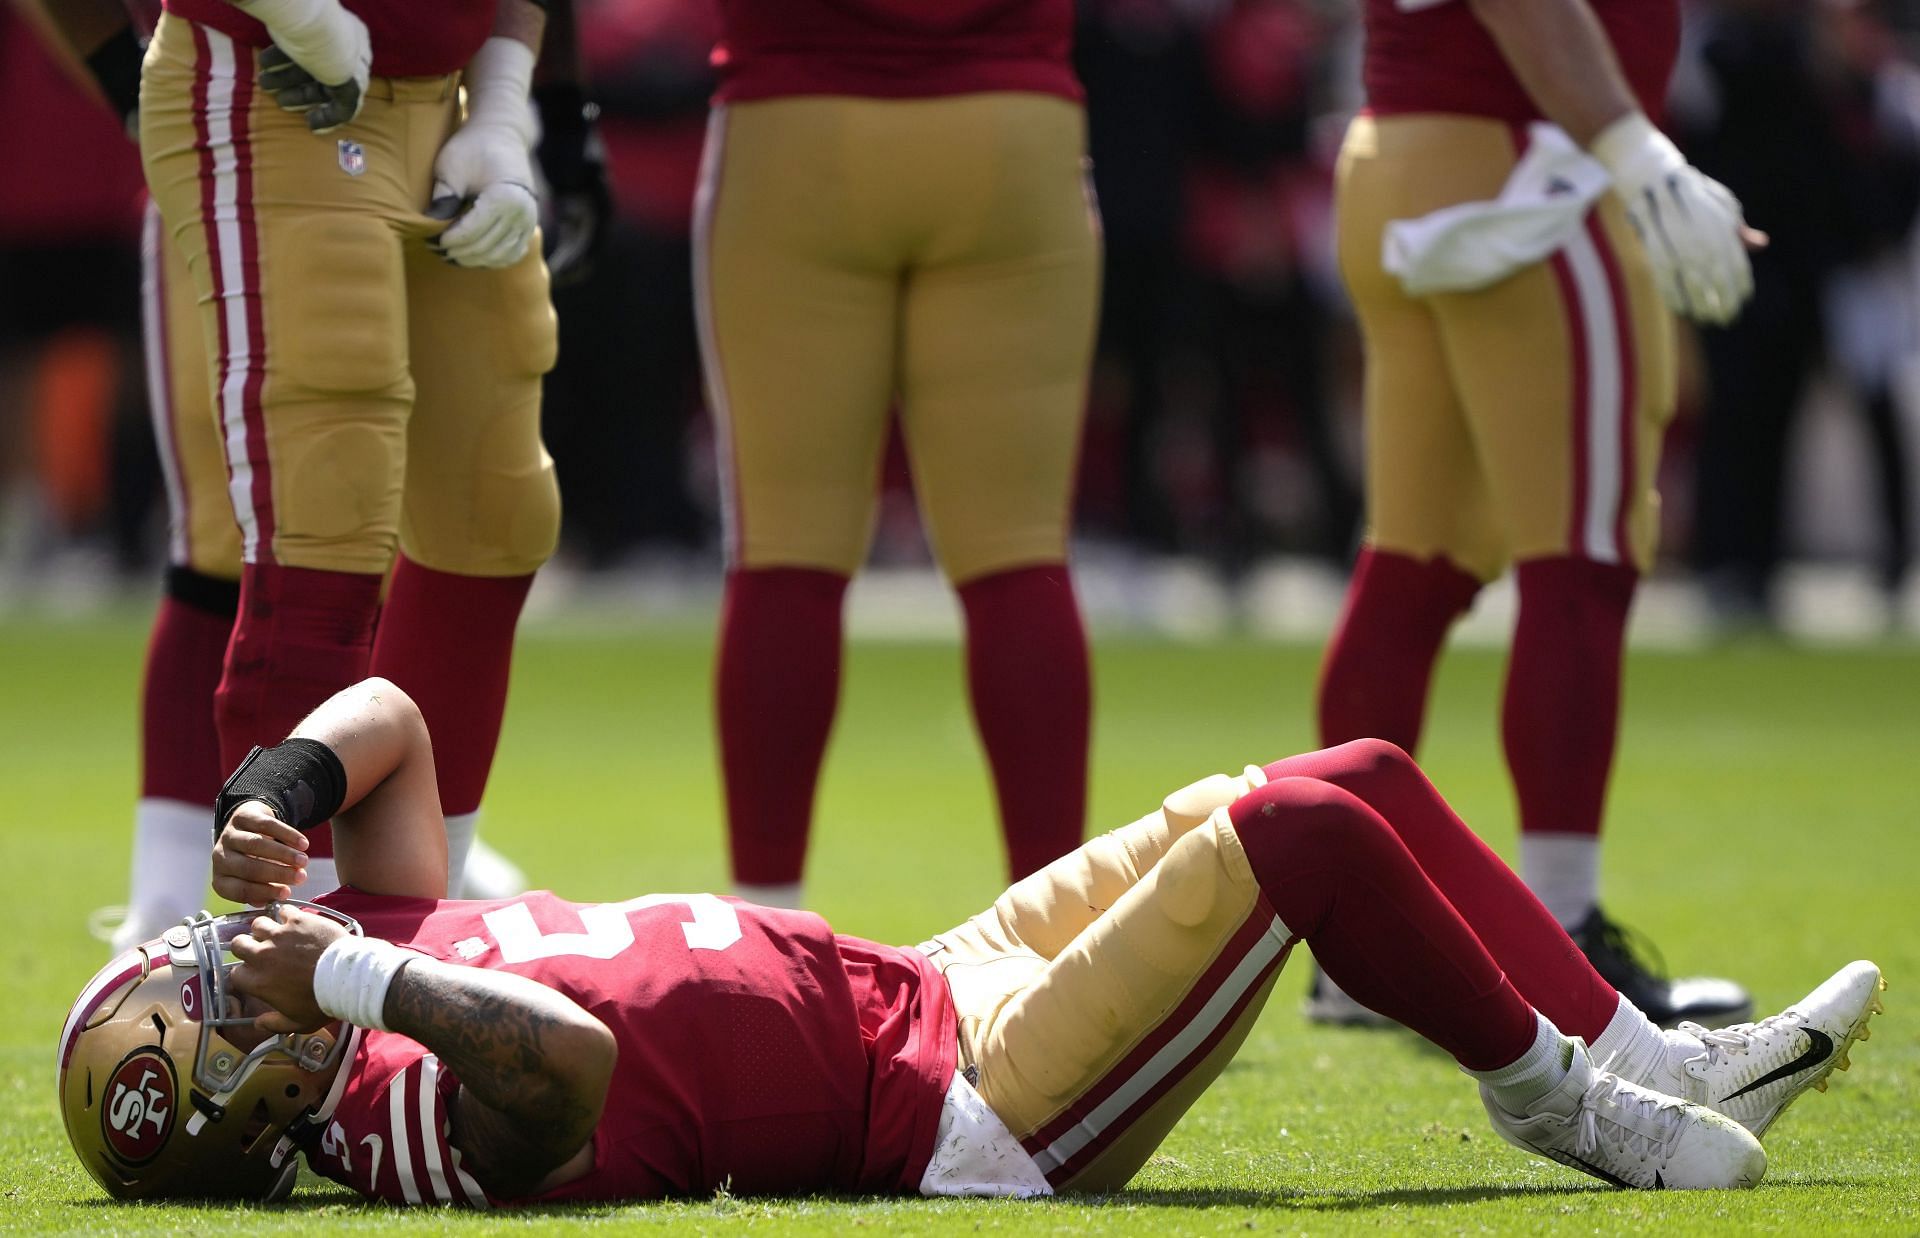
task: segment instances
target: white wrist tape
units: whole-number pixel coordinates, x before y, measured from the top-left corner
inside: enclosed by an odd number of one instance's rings
[[[388,988],[403,966],[420,955],[383,940],[345,935],[329,945],[316,963],[313,984],[315,1002],[325,1013],[366,1029],[388,1030],[383,1018],[384,1004]]]
[[[529,99],[536,58],[534,50],[518,40],[502,36],[489,37],[475,54],[464,71],[462,81],[467,93],[467,124],[506,125],[519,133],[526,144],[531,146],[535,134]]]

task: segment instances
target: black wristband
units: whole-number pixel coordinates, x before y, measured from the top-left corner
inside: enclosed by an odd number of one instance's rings
[[[134,115],[138,108],[142,61],[144,51],[130,24],[109,38],[85,59],[87,66],[118,116],[124,121]]]
[[[340,809],[345,797],[347,782],[344,767],[332,749],[323,742],[305,738],[291,738],[271,748],[255,747],[229,778],[216,799],[214,829],[216,838],[235,808],[249,799],[267,802],[279,819],[304,831],[327,821]]]

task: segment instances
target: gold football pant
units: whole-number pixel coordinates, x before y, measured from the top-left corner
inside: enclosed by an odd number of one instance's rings
[[[994,93],[910,100],[803,97],[730,104],[713,111],[696,210],[696,297],[707,382],[719,432],[728,553],[735,568],[806,567],[852,575],[866,556],[891,408],[897,404],[921,510],[935,554],[954,582],[1064,557],[1097,300],[1100,237],[1084,176],[1084,117],[1079,106],[1047,95]]]
[[[1019,1139],[1056,1190],[1107,1191],[1123,1187],[1236,1052],[1268,997],[1291,937],[1262,895],[1225,808],[1244,789],[1233,780],[1216,776],[1170,795],[1161,810],[1085,845],[1013,886],[991,908],[922,947],[947,978],[958,1015],[962,1065],[977,1069],[977,1090]]]
[[[211,400],[199,308],[191,278],[154,205],[148,203],[142,231],[142,324],[149,406],[168,507],[168,563],[228,582],[240,578],[242,557],[239,530],[226,494],[227,478],[221,442]]]
[[[532,572],[552,551],[558,528],[558,493],[538,431],[540,376],[552,365],[556,335],[538,248],[509,270],[464,270],[446,264],[426,244],[445,225],[425,217],[435,154],[460,117],[456,78],[373,79],[359,119],[322,137],[254,88],[254,52],[213,30],[167,15],[156,32],[142,72],[141,143],[150,190],[191,278],[207,350],[210,405],[224,455],[224,483],[246,561],[343,572],[383,573],[398,546],[423,566],[465,575],[512,576]]]
[[[1422,559],[1444,556],[1484,581],[1499,575],[1510,561],[1565,555],[1646,570],[1654,552],[1658,517],[1655,470],[1674,399],[1672,321],[1655,288],[1642,251],[1617,202],[1605,197],[1573,240],[1548,259],[1483,290],[1412,298],[1380,264],[1386,223],[1497,196],[1525,141],[1524,131],[1494,120],[1447,115],[1358,117],[1349,128],[1337,170],[1338,259],[1360,321],[1365,348],[1366,477],[1370,540],[1378,547]]]

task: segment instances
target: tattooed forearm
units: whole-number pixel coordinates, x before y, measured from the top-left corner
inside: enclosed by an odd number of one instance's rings
[[[457,1074],[465,1090],[455,1114],[454,1140],[483,1184],[501,1197],[526,1193],[585,1144],[598,1121],[613,1060],[611,1035],[593,1016],[559,992],[518,975],[420,961],[410,962],[388,990],[384,1013],[388,1026],[423,1043]]]

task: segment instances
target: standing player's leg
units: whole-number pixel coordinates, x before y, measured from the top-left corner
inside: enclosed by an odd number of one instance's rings
[[[229,498],[240,527],[244,560],[236,625],[214,701],[223,767],[234,767],[253,745],[274,743],[320,700],[365,675],[382,579],[392,560],[399,518],[405,430],[414,391],[407,367],[406,300],[399,230],[424,199],[433,149],[413,140],[414,112],[451,90],[450,82],[377,79],[351,132],[365,176],[346,166],[337,139],[317,137],[255,89],[253,52],[216,31],[168,15],[159,25],[145,67],[141,113],[143,150],[151,192],[193,273],[212,365],[212,392],[226,454]],[[330,838],[317,834],[305,894],[327,889]]]
[[[1381,236],[1388,221],[1498,192],[1506,141],[1502,130],[1421,118],[1360,118],[1352,122],[1339,162],[1337,186],[1341,272],[1356,309],[1365,351],[1363,410],[1367,430],[1366,471],[1367,534],[1323,665],[1317,703],[1320,740],[1326,746],[1361,737],[1383,737],[1412,752],[1418,746],[1432,673],[1448,631],[1505,561],[1469,423],[1457,398],[1436,320],[1427,301],[1410,297],[1380,264]]]
[[[915,256],[902,310],[902,424],[924,517],[936,555],[958,591],[965,615],[968,677],[975,720],[992,770],[1011,875],[1023,877],[1080,844],[1084,823],[1092,688],[1086,639],[1066,560],[1073,492],[1097,309],[1100,253],[1097,219],[1083,178],[1084,122],[1081,108],[1057,98],[1009,94],[970,96],[921,105],[912,122],[927,127],[926,141],[906,145],[918,160],[901,174],[926,196],[920,208],[933,225]]]
[[[1520,810],[1522,871],[1533,890],[1614,983],[1663,1024],[1689,1018],[1715,1024],[1743,1017],[1752,1006],[1744,990],[1724,980],[1670,983],[1638,962],[1598,906],[1600,831],[1617,734],[1625,628],[1635,584],[1651,560],[1658,520],[1654,475],[1662,435],[1673,406],[1672,324],[1622,212],[1610,199],[1590,215],[1583,230],[1549,260],[1481,292],[1432,298],[1456,388],[1471,425],[1505,543],[1516,563],[1520,602],[1503,706],[1503,740]]]
[[[214,800],[224,776],[212,706],[237,608],[240,565],[239,535],[226,496],[225,468],[208,387],[200,318],[191,279],[154,206],[149,205],[143,228],[143,326],[150,411],[168,506],[168,566],[148,648],[141,709],[141,785],[135,813],[126,915],[110,938],[116,950],[148,939],[201,907],[207,893],[209,828]]]
[[[756,902],[798,904],[816,782],[838,703],[844,590],[867,551],[894,376],[899,262],[885,195],[894,178],[866,123],[874,102],[802,97],[716,107],[710,123],[695,217],[695,291],[701,349],[720,458],[728,570],[716,651],[716,716],[735,889]]]
[[[555,326],[544,265],[537,244],[520,263],[503,270],[468,270],[449,265],[417,239],[406,250],[411,370],[418,390],[407,434],[408,465],[400,528],[401,548],[372,649],[370,673],[390,678],[416,700],[435,740],[435,767],[448,834],[450,889],[462,893],[482,799],[504,718],[516,625],[536,569],[551,555],[558,537],[561,505],[552,465],[540,439],[540,379],[555,360]]]

